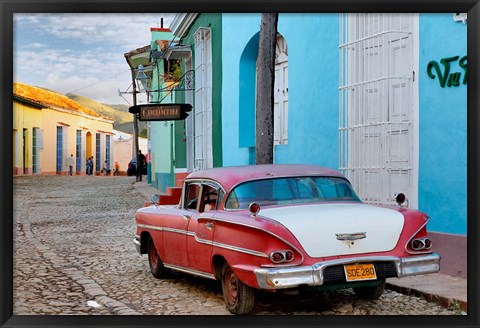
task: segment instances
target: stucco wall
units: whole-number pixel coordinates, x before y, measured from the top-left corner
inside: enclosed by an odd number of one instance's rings
[[[14,170],[13,174],[24,174],[23,169],[24,158],[23,147],[23,128],[27,129],[27,135],[25,139],[26,144],[25,155],[25,167],[27,175],[32,173],[32,157],[33,135],[33,128],[41,128],[42,122],[42,109],[20,102],[14,100],[13,105],[13,166]],[[41,159],[42,152],[39,148],[39,155]],[[39,173],[41,173],[41,166]]]
[[[339,38],[337,14],[279,14],[278,31],[285,39],[288,45],[289,87],[289,101],[288,122],[289,126],[288,145],[275,146],[275,163],[292,163],[297,162],[318,164],[337,169],[338,165],[338,55]],[[251,109],[254,104],[254,75],[245,73],[246,60],[252,62],[252,51],[258,50],[258,45],[254,49],[260,26],[261,14],[224,14],[222,23],[223,76],[223,116],[222,120],[223,132],[223,166],[247,164],[254,162],[253,148],[245,146],[243,138],[253,132],[254,113]],[[248,115],[240,115],[240,106],[244,111],[246,106],[250,107]]]
[[[80,116],[45,108],[42,112],[42,128],[44,131],[44,149],[42,153],[41,162],[42,169],[44,174],[56,174],[56,156],[57,126],[63,125],[67,131],[64,136],[66,148],[64,148],[63,157],[64,162],[62,166],[62,172],[67,172],[66,162],[66,158],[72,154],[76,157],[76,133],[77,129],[82,130],[82,139],[85,143],[85,135],[88,131],[92,134],[91,145],[92,155],[96,158],[96,144],[95,139],[97,131],[101,131],[101,164],[105,159],[105,135],[111,133],[111,163],[113,166],[114,158],[112,149],[113,147],[113,124]],[[82,170],[78,172],[83,175],[85,171],[86,154],[82,160]],[[85,152],[86,148],[81,150]]]
[[[467,54],[467,26],[462,23],[454,22],[451,14],[421,14],[419,26],[420,40],[419,59],[420,75],[419,86],[420,118],[419,141],[420,145],[419,160],[419,208],[429,214],[431,218],[429,225],[430,231],[445,232],[453,234],[466,234],[467,210],[466,162],[467,158],[466,141],[467,86],[462,83],[463,73],[460,80],[460,85],[441,88],[438,77],[432,80],[427,74],[428,63],[433,60],[438,62],[444,72],[444,66],[439,62],[443,58],[457,56],[461,58]],[[464,72],[458,65],[458,60],[451,63],[451,72]]]

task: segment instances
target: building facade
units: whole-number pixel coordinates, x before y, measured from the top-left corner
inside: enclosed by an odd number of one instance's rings
[[[63,95],[54,92],[20,83],[14,83],[14,100],[13,109],[14,113],[13,136],[14,158],[14,175],[33,174],[55,174],[64,175],[68,174],[67,159],[71,154],[75,157],[74,174],[83,176],[86,172],[86,158],[94,156],[94,172],[99,173],[106,159],[111,170],[115,160],[113,153],[113,120],[99,115]]]
[[[221,53],[222,31],[221,26],[222,14],[177,14],[170,29],[152,28],[151,61],[153,66],[150,99],[150,103],[188,103],[194,107],[187,118],[181,121],[149,122],[149,137],[152,167],[152,185],[161,190],[178,185],[189,172],[222,165],[222,101],[221,97],[222,83],[222,57]]]
[[[394,204],[395,196],[401,192],[407,195],[409,207],[421,209],[431,217],[429,228],[436,250],[442,254],[442,272],[465,277],[467,273],[466,262],[466,110],[466,24],[450,14],[279,14],[276,59],[274,125],[275,134],[274,163],[301,163],[318,164],[339,170],[349,178],[363,200],[368,203],[389,205]],[[256,59],[258,52],[258,39],[261,14],[222,14],[222,23],[222,132],[223,166],[255,164],[255,111]]]

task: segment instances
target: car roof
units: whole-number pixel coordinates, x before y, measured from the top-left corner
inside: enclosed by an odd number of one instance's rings
[[[335,170],[320,166],[315,165],[297,164],[268,164],[264,165],[229,166],[209,169],[193,172],[188,175],[186,179],[207,179],[214,180],[221,184],[224,189],[228,192],[236,185],[244,181],[264,178],[294,176],[331,176],[344,178],[344,176]]]

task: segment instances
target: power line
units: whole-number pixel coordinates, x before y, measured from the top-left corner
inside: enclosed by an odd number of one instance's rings
[[[77,91],[92,87],[93,86],[97,85],[104,82],[114,78],[116,78],[121,75],[127,73],[125,72],[130,72],[130,69],[128,69],[122,72],[105,79],[89,85],[79,88],[69,92],[67,93],[73,93]]]

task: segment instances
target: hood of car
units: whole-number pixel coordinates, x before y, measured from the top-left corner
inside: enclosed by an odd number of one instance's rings
[[[275,220],[283,225],[292,232],[310,257],[324,257],[388,251],[392,250],[396,246],[404,224],[404,216],[395,210],[363,204],[345,203],[329,204],[315,204],[276,208],[262,209],[259,215]]]

